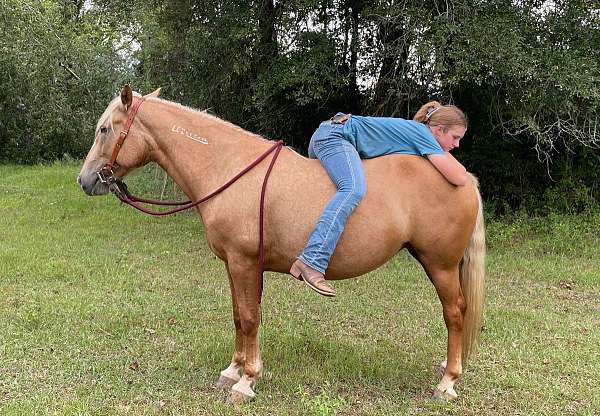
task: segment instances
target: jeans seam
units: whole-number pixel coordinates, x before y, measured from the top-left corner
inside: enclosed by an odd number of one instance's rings
[[[318,271],[323,274],[325,274],[325,270],[321,270],[320,267],[316,266],[315,267],[316,263],[313,259],[310,259],[308,258],[302,254],[297,258],[299,259],[312,268]]]
[[[344,146],[344,151],[348,165],[349,166],[352,178],[352,188],[350,192],[342,202],[338,208],[332,220],[326,233],[322,243],[318,249],[320,251],[321,251],[326,241],[335,221],[338,217],[339,213],[354,191],[356,186],[355,182],[355,176],[351,164],[346,146]]]

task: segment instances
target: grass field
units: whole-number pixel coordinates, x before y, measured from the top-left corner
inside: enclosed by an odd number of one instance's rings
[[[147,217],[118,203],[113,197],[87,198],[74,182],[79,166],[58,164],[44,167],[0,166],[0,415],[210,415],[217,414],[272,415],[600,415],[600,214],[515,220],[488,223],[487,293],[485,322],[480,349],[474,356],[457,388],[460,400],[446,404],[430,400],[430,394],[438,379],[435,370],[445,355],[446,335],[439,302],[431,284],[415,262],[404,251],[380,269],[362,278],[335,283],[338,298],[331,301],[318,296],[287,275],[266,274],[261,339],[265,371],[254,402],[237,409],[227,403],[227,395],[214,386],[220,371],[228,365],[234,348],[229,290],[222,263],[208,250],[199,218],[193,214],[161,219]]]

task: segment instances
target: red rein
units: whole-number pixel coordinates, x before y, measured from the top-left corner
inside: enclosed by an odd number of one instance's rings
[[[208,195],[194,202],[190,201],[164,201],[141,198],[131,195],[128,191],[124,183],[117,179],[112,174],[112,167],[122,146],[124,141],[128,134],[136,114],[144,99],[143,97],[132,108],[124,129],[121,133],[119,139],[114,148],[111,159],[102,169],[110,173],[110,177],[108,182],[111,190],[122,202],[146,214],[156,216],[168,216],[195,207],[219,194],[230,186],[265,159],[269,154],[274,153],[263,180],[260,198],[259,221],[259,242],[258,277],[260,282],[259,291],[259,303],[261,302],[263,289],[264,257],[264,201],[268,179],[277,158],[283,146],[283,141],[278,141],[264,153],[248,166],[223,185]],[[170,206],[179,206],[166,211],[153,211],[143,207],[140,203],[155,205]]]
[[[125,188],[118,190],[121,192],[115,192],[116,196],[123,202],[144,213],[155,216],[168,216],[195,207],[217,195],[226,189],[265,159],[271,153],[275,152],[264,178],[261,193],[261,206],[260,210],[262,223],[262,217],[265,191],[267,182],[274,164],[283,145],[283,141],[277,141],[274,145],[248,166],[223,185],[208,195],[194,202],[190,201],[165,201],[141,198],[130,194]],[[167,206],[178,206],[180,207],[165,211],[153,211],[146,208],[138,203]]]

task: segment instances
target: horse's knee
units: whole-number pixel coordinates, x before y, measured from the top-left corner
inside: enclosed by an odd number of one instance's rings
[[[237,330],[241,329],[241,320],[239,316],[234,315],[233,320],[234,321],[234,325],[236,329]]]

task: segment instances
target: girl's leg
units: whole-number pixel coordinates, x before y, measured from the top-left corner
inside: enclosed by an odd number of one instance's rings
[[[319,159],[337,188],[337,192],[330,200],[326,206],[299,259],[304,263],[320,273],[324,274],[339,239],[342,233],[348,218],[363,198],[366,191],[366,183],[361,161],[357,151],[350,143],[343,138],[341,124],[321,125],[311,140],[311,149]]]

